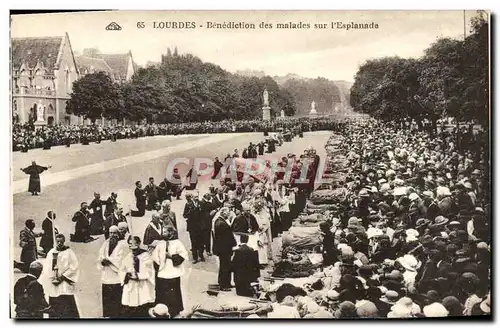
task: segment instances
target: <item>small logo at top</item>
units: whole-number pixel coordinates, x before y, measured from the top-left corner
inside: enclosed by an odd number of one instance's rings
[[[115,31],[120,30],[122,29],[120,25],[119,25],[115,22],[111,22],[110,24],[106,26],[105,30],[111,31]]]

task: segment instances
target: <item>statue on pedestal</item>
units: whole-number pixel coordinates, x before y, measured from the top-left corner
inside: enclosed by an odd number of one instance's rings
[[[269,105],[269,100],[268,96],[269,97],[267,89],[265,89],[263,93],[264,102],[263,106],[264,104],[264,107],[268,107]]]
[[[41,102],[40,102],[37,107],[37,114],[36,116],[37,120],[35,121],[39,122],[43,122],[44,120],[45,108],[46,107],[42,105]]]
[[[311,109],[309,114],[311,115],[315,115],[317,114],[315,106],[315,103],[316,105],[315,101],[312,101],[311,105]]]
[[[281,110],[281,114],[280,112],[281,116],[281,118],[284,118],[285,117],[285,113],[284,110]]]
[[[270,120],[271,118],[270,110],[271,110],[270,106],[269,105],[269,95],[267,89],[265,89],[263,93],[263,97],[264,103],[262,108],[263,112],[263,120]]]

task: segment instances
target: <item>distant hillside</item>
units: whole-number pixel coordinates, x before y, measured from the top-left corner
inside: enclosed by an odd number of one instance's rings
[[[317,112],[323,114],[333,114],[338,111],[339,112],[351,111],[351,107],[349,103],[350,95],[350,90],[352,83],[341,80],[332,81],[325,78],[319,77],[315,79],[302,77],[296,74],[290,73],[285,76],[274,76],[273,79],[282,87],[292,94],[295,100],[297,108],[296,115],[305,115],[309,113],[312,101],[315,101]],[[265,71],[249,70],[240,70],[235,73],[240,76],[251,77],[261,77],[265,76]]]
[[[237,75],[243,76],[246,77],[254,77],[261,78],[265,76],[265,72],[264,71],[250,70],[238,70],[234,73]]]

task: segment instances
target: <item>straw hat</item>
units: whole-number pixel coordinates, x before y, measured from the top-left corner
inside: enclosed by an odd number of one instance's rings
[[[152,317],[166,317],[170,316],[168,307],[164,304],[160,304],[162,303],[158,304],[154,307],[150,308],[148,312],[151,318]]]
[[[448,219],[443,216],[438,216],[434,219],[434,223],[429,226],[432,227],[438,227],[446,225],[447,222],[448,224],[449,219]]]
[[[406,269],[406,270],[414,272],[418,270],[421,266],[421,262],[416,259],[417,258],[412,255],[408,254],[401,257],[396,260]]]
[[[389,290],[385,292],[384,296],[381,297],[380,300],[381,301],[385,303],[394,305],[399,298],[399,294],[395,291],[393,290]]]
[[[447,309],[440,303],[435,302],[431,304],[424,307],[423,309],[423,313],[425,317],[447,317],[449,313]]]

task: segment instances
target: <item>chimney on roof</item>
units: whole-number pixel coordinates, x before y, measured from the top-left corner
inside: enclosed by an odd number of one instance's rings
[[[83,55],[89,57],[94,57],[100,53],[100,51],[96,48],[85,48],[83,51]]]

